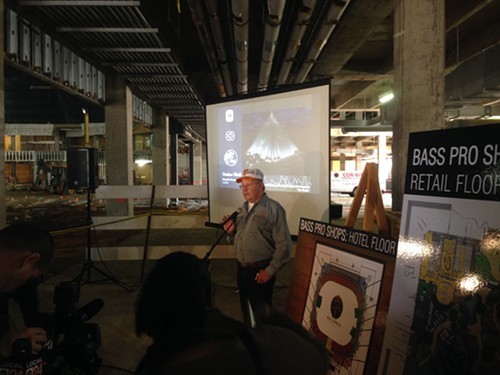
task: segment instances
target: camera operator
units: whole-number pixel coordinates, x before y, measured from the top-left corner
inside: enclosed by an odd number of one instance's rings
[[[37,286],[43,273],[52,259],[53,249],[53,241],[50,233],[32,224],[17,223],[6,227],[0,231],[0,359],[9,357],[13,354],[12,346],[16,341],[23,339],[29,343],[33,354],[38,354],[47,340],[47,334],[42,328],[33,326],[38,314],[38,299]],[[23,314],[23,319],[27,327],[19,329],[11,329],[8,308],[11,297],[18,303]]]

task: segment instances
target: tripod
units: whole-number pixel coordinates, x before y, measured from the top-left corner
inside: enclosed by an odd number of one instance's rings
[[[73,281],[77,282],[80,286],[88,283],[95,282],[99,282],[105,280],[109,280],[115,283],[127,291],[132,291],[132,289],[118,280],[117,278],[96,267],[93,260],[91,256],[92,244],[91,236],[92,234],[92,228],[91,205],[91,189],[87,187],[87,207],[86,211],[87,215],[87,238],[86,259],[83,265],[80,273]],[[101,274],[104,278],[103,280],[91,281],[91,271],[93,270]],[[87,277],[84,280],[84,275]]]

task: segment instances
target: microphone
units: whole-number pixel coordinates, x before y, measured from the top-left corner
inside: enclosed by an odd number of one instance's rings
[[[103,308],[104,304],[103,299],[98,298],[89,302],[77,310],[76,310],[70,314],[70,318],[75,322],[84,322],[89,320],[93,317]]]
[[[241,207],[240,207],[231,214],[222,224],[223,225],[227,223],[228,221],[232,220],[234,221],[236,219],[237,215],[241,213],[242,211]]]

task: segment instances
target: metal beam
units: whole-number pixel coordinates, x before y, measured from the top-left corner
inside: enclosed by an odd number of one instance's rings
[[[122,62],[116,61],[118,62],[104,62],[99,65],[106,66],[126,66],[145,67],[149,67],[147,66],[156,67],[161,67],[174,68],[178,67],[178,63],[168,63],[146,62],[130,62],[120,61]]]
[[[484,0],[480,2],[472,2],[467,5],[471,6],[471,9],[457,17],[451,20],[450,24],[446,27],[446,32],[448,32],[455,28],[459,27],[460,25],[468,20],[477,13],[490,4],[493,0]],[[449,18],[452,19],[451,15]]]
[[[333,74],[332,80],[355,81],[370,81],[389,80],[393,79],[393,74],[383,74],[367,73],[359,72],[361,73],[345,74]]]
[[[19,3],[20,6],[70,6],[72,7],[77,6],[129,6],[136,7],[140,6],[140,1],[132,1],[128,0],[118,1],[104,0],[100,1],[84,0],[21,0]]]
[[[165,98],[160,98],[153,96],[155,95],[150,95],[146,94],[147,97],[153,101],[158,102],[164,102],[170,105],[170,106],[183,105],[190,105],[193,107],[201,107],[202,105],[203,104],[197,102],[193,102],[194,100],[185,99]]]
[[[83,27],[61,27],[56,29],[57,32],[73,32],[96,33],[158,33],[158,28],[108,28],[104,27],[100,28],[93,27],[89,28]]]
[[[141,48],[116,47],[86,47],[81,49],[83,50],[81,51],[92,52],[144,52],[165,53],[169,53],[171,52],[171,48],[153,48],[155,47],[147,48],[149,47]]]
[[[182,94],[189,93],[193,93],[193,88],[184,84],[178,84],[156,83],[145,83],[143,82],[135,83],[130,82],[128,86],[139,88],[142,90],[156,90],[160,91],[177,93]]]
[[[149,73],[143,74],[131,74],[121,73],[120,76],[127,78],[140,78],[159,79],[157,78],[166,79],[187,79],[187,75],[179,75],[159,74],[153,74]]]

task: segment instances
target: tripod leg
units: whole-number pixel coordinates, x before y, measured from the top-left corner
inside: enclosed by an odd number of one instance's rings
[[[121,282],[115,277],[106,273],[98,268],[96,268],[92,259],[92,228],[91,205],[91,199],[90,188],[87,191],[87,220],[88,224],[87,233],[87,240],[86,259],[83,265],[81,272],[73,281],[77,282],[80,286],[86,283],[92,282],[91,278],[91,274],[92,268],[106,278],[103,280],[109,280],[115,283],[127,291],[131,291],[134,290]],[[84,274],[86,274],[86,280],[83,280]]]

